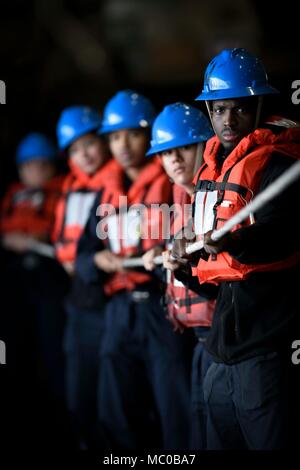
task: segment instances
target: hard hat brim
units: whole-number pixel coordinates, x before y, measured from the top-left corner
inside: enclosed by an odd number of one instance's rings
[[[151,156],[155,154],[160,153],[164,151],[169,150],[187,145],[191,145],[196,144],[207,141],[208,140],[205,135],[205,137],[198,136],[200,137],[193,139],[187,139],[177,140],[174,144],[174,140],[173,142],[168,142],[160,144],[154,146],[146,152],[146,156]]]
[[[278,90],[270,86],[265,86],[261,87],[254,88],[250,87],[235,89],[227,89],[205,92],[205,91],[198,95],[195,101],[211,101],[225,99],[241,98],[245,97],[258,96],[270,94],[278,94],[279,92]]]
[[[95,127],[95,125],[90,125],[92,126],[88,126],[80,131],[76,132],[76,135],[75,135],[69,139],[67,139],[64,143],[64,144],[59,146],[60,150],[65,150],[74,142],[79,138],[91,132],[95,132],[98,134],[98,132],[97,132],[98,126]]]
[[[121,124],[111,125],[105,125],[99,128],[97,132],[98,135],[101,135],[122,130],[133,129],[150,129],[152,124],[153,123],[149,123],[149,124],[145,126],[137,125],[137,123],[129,124],[131,123],[119,123]]]

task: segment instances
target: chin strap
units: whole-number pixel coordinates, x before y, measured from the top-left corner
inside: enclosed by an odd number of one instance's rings
[[[252,130],[256,130],[259,126],[260,119],[261,115],[261,112],[263,100],[263,96],[259,96],[258,99],[258,103],[256,112],[256,116],[255,120],[254,129]]]
[[[217,135],[214,125],[212,118],[212,113],[210,107],[209,101],[207,100],[205,100],[205,102],[207,109],[211,124],[216,135]]]
[[[204,143],[202,142],[200,142],[197,144],[196,153],[194,167],[193,172],[193,176],[195,176],[201,166],[203,162]]]

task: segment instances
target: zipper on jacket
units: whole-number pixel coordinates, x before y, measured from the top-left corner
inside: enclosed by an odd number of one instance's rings
[[[226,361],[226,357],[224,345],[224,336],[223,338],[224,332],[224,314],[223,312],[220,316],[220,339],[218,342],[218,354],[221,360],[222,359],[225,363]]]
[[[237,319],[237,313],[234,304],[234,292],[232,282],[229,282],[229,285],[231,292],[232,305],[234,309],[234,328],[236,340],[239,342],[241,341],[240,338],[240,334],[239,327]]]
[[[218,355],[222,361],[226,362],[226,358],[224,342],[224,324],[225,320],[224,315],[225,315],[223,311],[222,311],[219,318],[219,329],[220,327],[219,336],[219,340],[217,346]]]

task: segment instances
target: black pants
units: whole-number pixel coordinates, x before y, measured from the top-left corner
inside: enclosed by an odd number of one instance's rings
[[[146,449],[152,446],[167,449],[188,449],[190,421],[190,366],[191,354],[189,354],[185,336],[173,332],[171,325],[166,319],[160,303],[160,292],[146,290],[135,297],[135,293],[120,293],[114,296],[107,306],[106,315],[105,335],[101,352],[101,371],[100,418],[113,448],[122,449]]]
[[[192,391],[192,416],[191,439],[190,448],[194,450],[202,450],[206,449],[206,439],[207,415],[203,392],[203,384],[206,373],[213,361],[212,356],[207,351],[204,346],[206,338],[209,334],[211,328],[205,327],[198,327],[196,333],[197,343],[194,349],[192,365],[192,381],[191,385]]]
[[[68,276],[56,261],[31,253],[19,255],[9,252],[1,252],[0,262],[1,290],[0,339],[4,340],[7,346],[6,385],[7,399],[5,409],[8,417],[7,436],[11,430],[10,441],[15,443],[16,447],[22,443],[33,443],[40,448],[65,449],[74,446],[70,435],[65,404],[64,379],[64,360],[62,342],[65,316],[64,315],[63,300],[68,288]]]
[[[262,356],[258,356],[233,365],[213,362],[206,374],[204,382],[204,397],[207,407],[208,419],[207,428],[208,450],[237,449],[272,450],[286,448],[288,432],[288,399],[287,368],[286,361],[275,352]]]
[[[99,450],[105,447],[97,418],[98,414],[97,409],[97,402],[99,383],[99,370],[101,366],[101,362],[99,358],[99,353],[104,325],[104,312],[100,310],[98,311],[85,311],[79,310],[72,306],[67,304],[68,317],[64,340],[64,347],[66,363],[66,391],[67,407],[72,419],[75,433],[77,435],[78,447],[83,449],[86,448],[95,450]]]

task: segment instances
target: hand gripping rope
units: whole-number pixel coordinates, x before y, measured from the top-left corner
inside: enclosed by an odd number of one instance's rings
[[[268,202],[283,191],[290,185],[300,177],[300,161],[297,161],[278,178],[259,194],[248,204],[230,219],[219,229],[212,232],[211,237],[212,241],[217,241],[229,232],[230,232],[233,227],[247,219],[251,214],[260,209]],[[54,258],[55,249],[50,245],[33,240],[30,246],[30,250],[47,257]],[[126,268],[143,267],[144,263],[141,257],[136,258],[128,258],[123,261],[123,267]],[[186,251],[187,254],[191,254],[200,250],[203,248],[203,241],[201,240],[187,246]],[[158,256],[154,258],[154,262],[157,266],[162,264],[162,256]]]
[[[212,241],[217,241],[229,232],[230,232],[233,227],[247,219],[251,214],[260,209],[268,202],[283,191],[290,185],[300,177],[300,161],[297,161],[287,170],[264,190],[260,193],[248,204],[230,219],[219,229],[212,232],[211,237]],[[142,258],[129,258],[124,260],[123,265],[124,268],[140,267],[143,266],[143,262]],[[200,250],[203,248],[203,241],[201,240],[187,246],[186,250],[186,254],[191,254]],[[162,264],[162,256],[158,256],[154,258],[154,262],[157,266]]]

